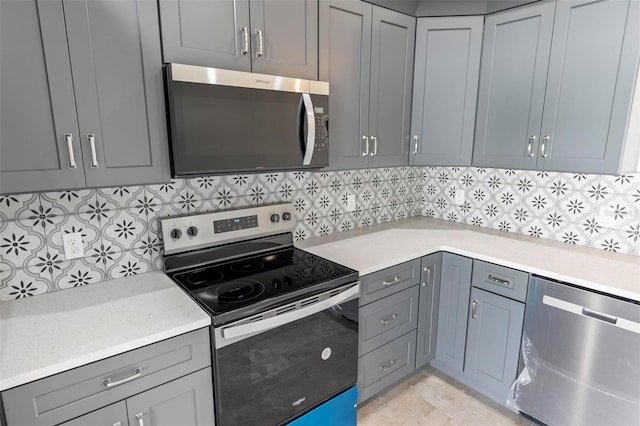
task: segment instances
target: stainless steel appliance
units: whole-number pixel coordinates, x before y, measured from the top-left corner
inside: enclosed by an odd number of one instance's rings
[[[214,372],[214,394],[217,425],[267,426],[287,423],[328,401],[355,385],[357,378],[358,305],[359,285],[358,272],[293,247],[292,232],[294,225],[291,203],[165,219],[161,221],[165,252],[165,272],[212,316],[211,336]]]
[[[329,136],[328,107],[329,84],[324,82],[178,64],[165,65],[166,82],[170,120],[172,170],[175,177],[216,173],[275,169],[279,170],[328,167]]]
[[[640,425],[640,306],[637,302],[615,298],[534,276],[530,283],[528,292],[522,349],[524,369],[516,382],[513,406],[533,418],[548,425]]]

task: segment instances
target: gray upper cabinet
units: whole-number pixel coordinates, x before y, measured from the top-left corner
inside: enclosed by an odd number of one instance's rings
[[[320,2],[319,59],[319,79],[330,82],[330,168],[335,169],[394,166],[407,164],[410,117],[411,84],[412,80],[415,31],[415,18],[362,2],[334,0]]]
[[[170,178],[166,124],[165,118],[157,6],[152,0],[92,1],[67,0],[63,1],[2,1],[2,124],[0,193],[161,182]]]
[[[563,0],[556,2],[544,2],[489,16],[486,21],[482,63],[473,164],[479,166],[599,173],[618,173],[621,157],[630,111],[632,93],[636,78],[640,49],[640,2],[629,0]]]
[[[162,28],[162,40],[164,61],[169,62],[247,71],[251,71],[251,56],[249,52],[251,40],[251,28],[249,22],[249,0],[226,0],[208,1],[180,0],[159,0]]]
[[[631,99],[637,73],[640,48],[640,3],[636,0],[566,0],[557,2],[542,123],[540,134],[542,139],[538,159],[538,169],[551,170],[600,173],[618,173],[630,112]]]
[[[468,311],[471,284],[473,259],[448,253],[443,253],[437,331],[436,356],[434,366],[462,373],[464,364]]]
[[[238,70],[311,79],[318,79],[318,0],[218,0],[209,2],[198,0],[160,0],[164,61]]]
[[[410,161],[411,165],[460,166],[467,166],[471,164],[482,39],[484,16],[479,16],[463,17],[419,18],[417,24],[410,153]]]
[[[85,186],[85,180],[80,145],[73,86],[65,28],[65,20],[62,1],[38,2],[34,0],[2,0],[0,4],[0,49],[2,56],[0,63],[0,184],[0,193],[38,191],[56,188],[72,188]],[[71,162],[70,153],[74,153],[75,167]]]
[[[421,278],[419,299],[418,320],[418,330],[416,350],[416,368],[419,368],[427,364],[436,357],[436,342],[438,318],[439,311],[438,307],[440,294],[442,258],[442,253],[436,253],[422,258],[421,263]]]
[[[483,167],[496,167],[526,169],[535,168],[538,143],[543,104],[554,11],[554,2],[542,2],[487,16],[485,24],[473,159],[473,165]]]

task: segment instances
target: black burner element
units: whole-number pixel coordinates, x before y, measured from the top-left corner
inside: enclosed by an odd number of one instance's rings
[[[219,303],[244,302],[248,301],[260,295],[264,290],[263,284],[257,281],[251,280],[238,280],[222,284],[214,288],[210,288],[208,292],[212,291],[216,294]]]
[[[206,284],[210,285],[219,282],[224,276],[222,273],[211,269],[203,269],[205,270],[195,271],[186,277],[186,281],[190,284],[198,286],[201,285]]]

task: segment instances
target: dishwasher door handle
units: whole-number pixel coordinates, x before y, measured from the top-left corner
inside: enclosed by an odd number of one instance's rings
[[[606,323],[612,326],[626,330],[636,334],[640,334],[640,323],[592,310],[583,306],[575,304],[570,302],[546,295],[544,295],[542,300],[543,304],[571,313],[584,317],[598,320]]]

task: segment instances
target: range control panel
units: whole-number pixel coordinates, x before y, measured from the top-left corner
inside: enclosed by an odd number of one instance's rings
[[[207,247],[212,247],[232,242],[292,231],[295,227],[295,220],[293,220],[293,205],[289,203],[282,203],[255,207],[186,216],[160,218],[165,254],[170,254]]]

